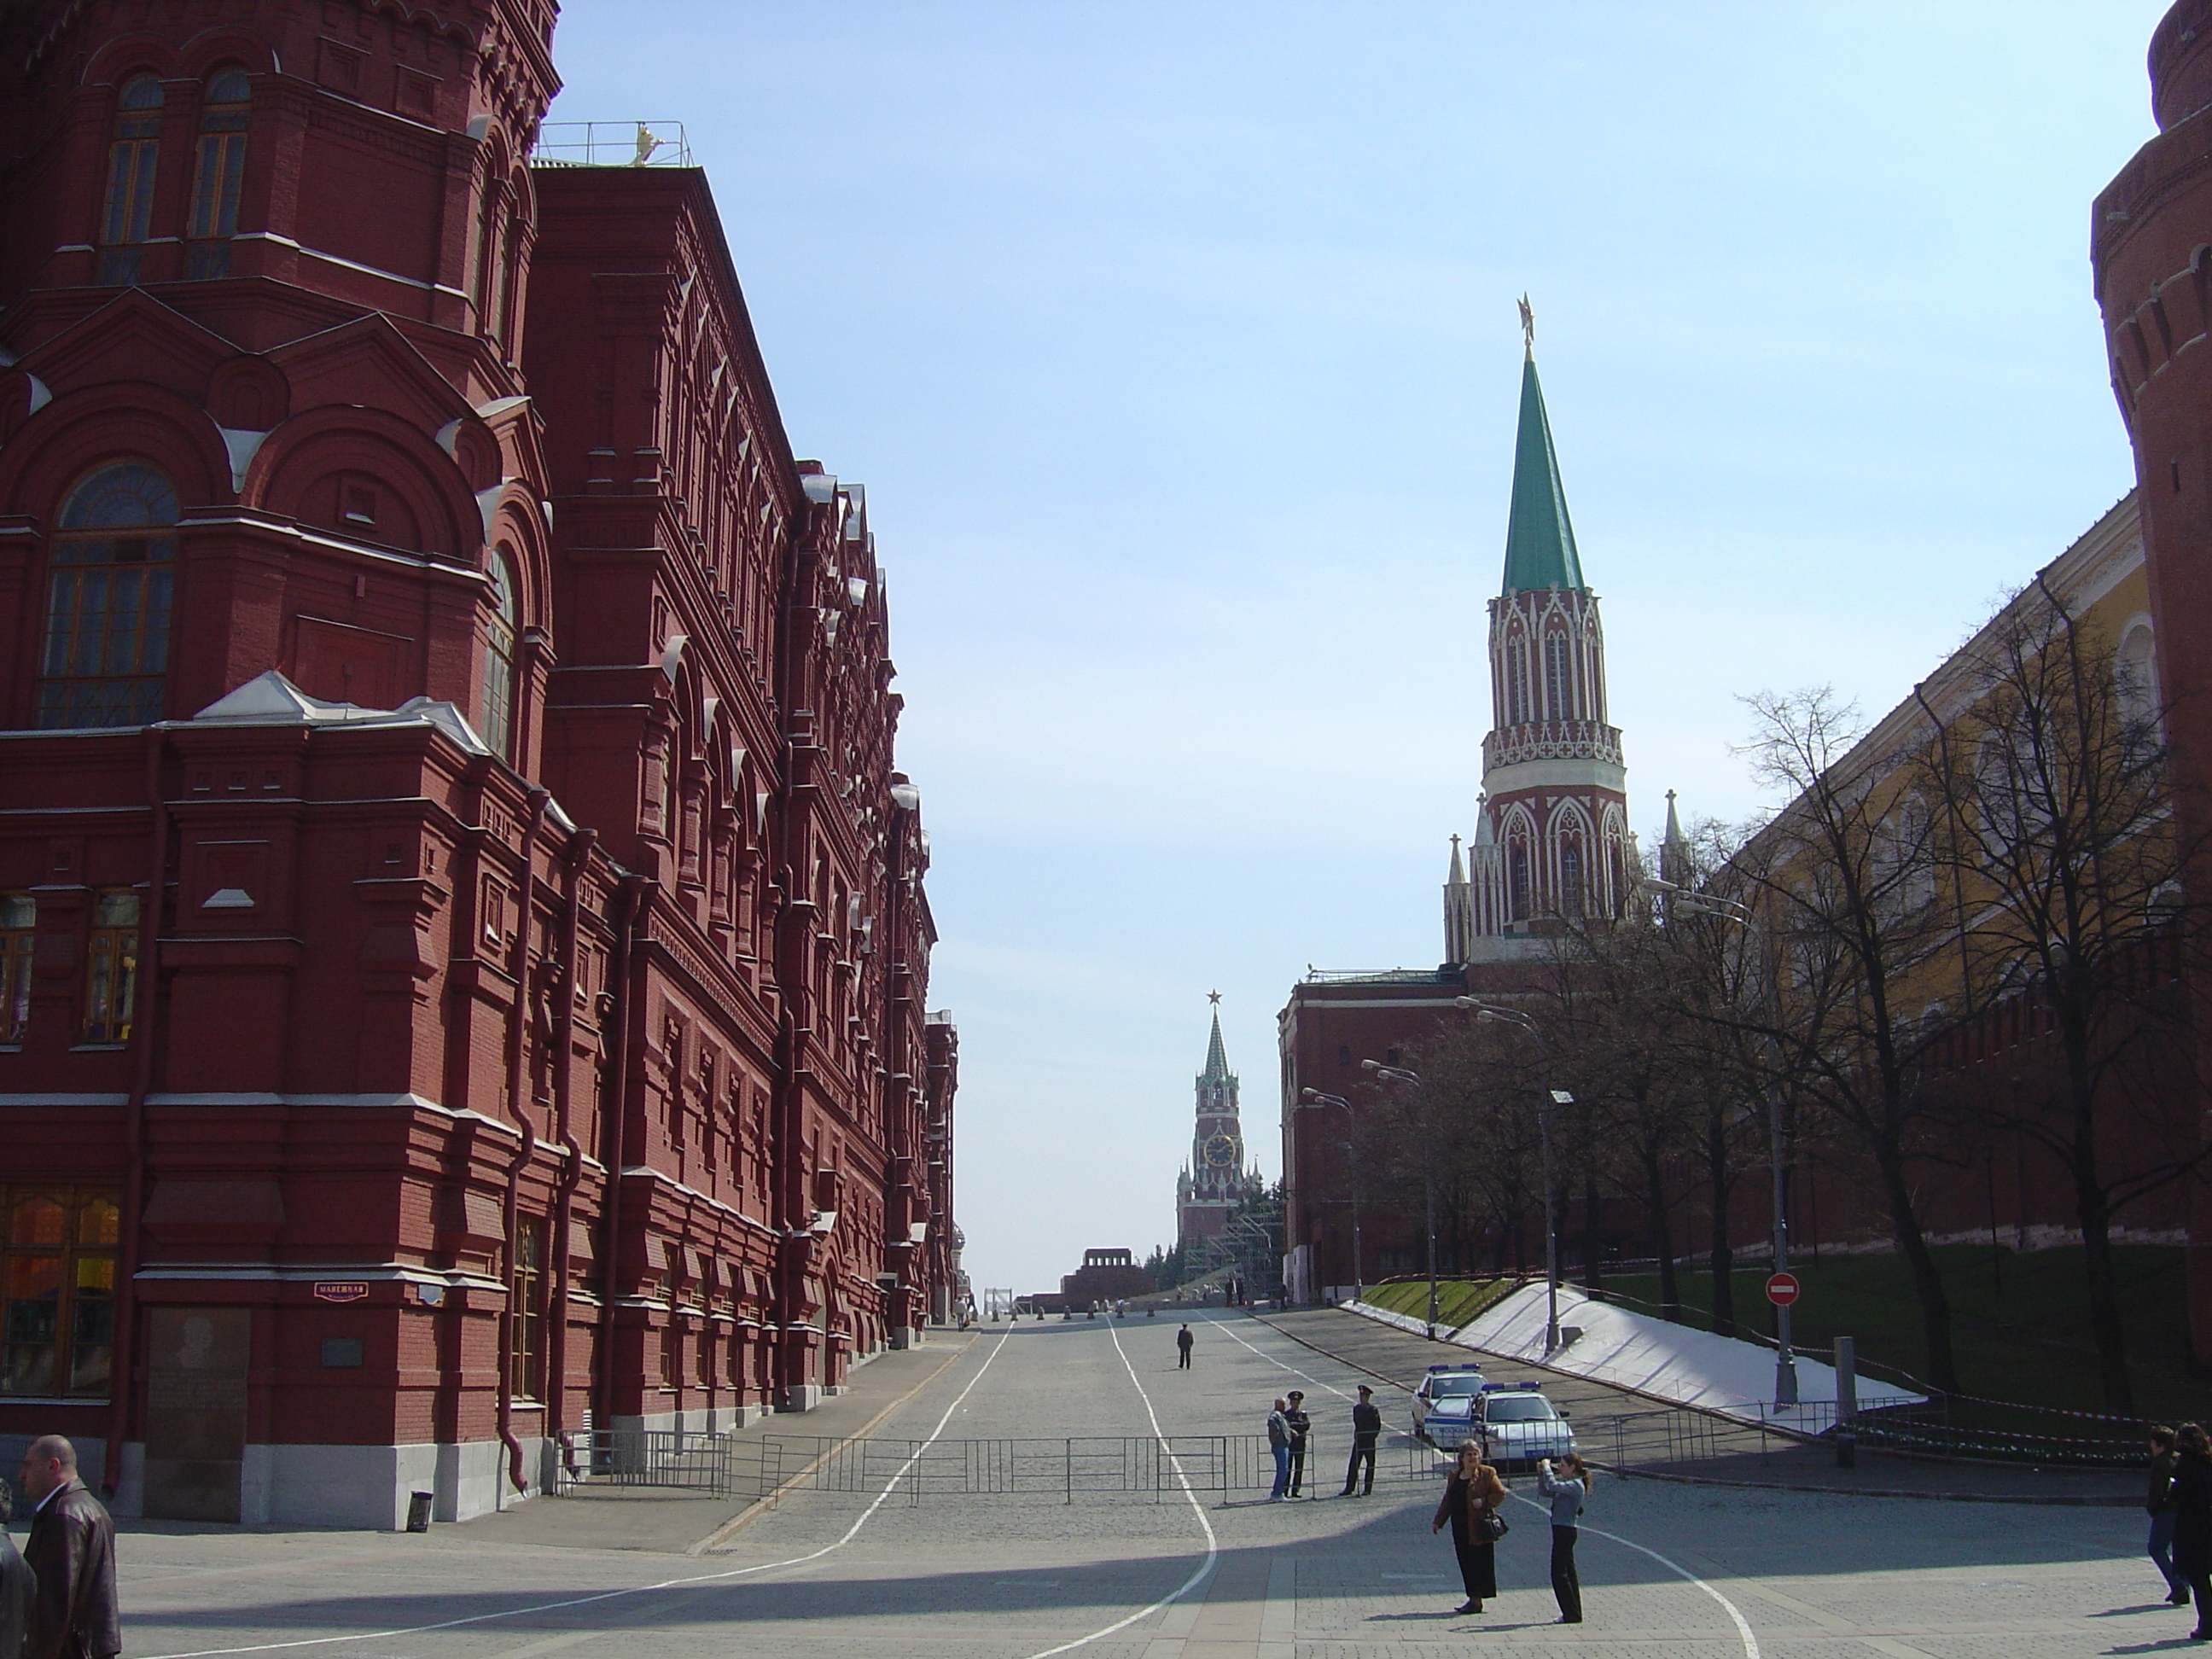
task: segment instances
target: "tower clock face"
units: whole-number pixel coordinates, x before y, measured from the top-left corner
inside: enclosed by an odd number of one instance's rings
[[[1215,1168],[1225,1168],[1233,1164],[1236,1158],[1236,1146],[1227,1134],[1216,1133],[1205,1143],[1203,1150],[1206,1164]]]

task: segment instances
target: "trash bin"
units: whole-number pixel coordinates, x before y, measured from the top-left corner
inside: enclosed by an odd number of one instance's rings
[[[427,1533],[430,1525],[433,1504],[433,1493],[427,1492],[417,1491],[411,1493],[405,1528],[409,1533]]]
[[[1841,1469],[1851,1469],[1856,1468],[1856,1435],[1848,1430],[1838,1431],[1834,1438],[1837,1467]]]

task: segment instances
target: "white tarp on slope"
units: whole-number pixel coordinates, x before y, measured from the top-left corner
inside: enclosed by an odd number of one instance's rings
[[[1799,1355],[1796,1362],[1801,1401],[1814,1408],[1797,1414],[1774,1407],[1775,1358],[1771,1350],[1747,1341],[1716,1335],[1594,1300],[1563,1285],[1559,1292],[1559,1322],[1582,1330],[1580,1339],[1546,1358],[1547,1291],[1538,1283],[1513,1291],[1453,1335],[1454,1343],[1517,1360],[1547,1364],[1554,1369],[1634,1389],[1654,1397],[1744,1418],[1818,1431],[1832,1423],[1837,1378],[1833,1367]],[[1916,1402],[1924,1398],[1861,1375],[1856,1386],[1860,1409]]]

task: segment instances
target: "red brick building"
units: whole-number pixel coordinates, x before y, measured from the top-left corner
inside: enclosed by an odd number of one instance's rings
[[[722,1427],[841,1386],[851,1364],[951,1308],[959,1236],[950,1218],[954,1032],[925,1008],[931,926],[917,793],[896,764],[885,604],[861,489],[791,455],[704,179],[692,169],[528,165],[554,78],[550,0],[441,0],[416,6],[250,0],[215,9],[29,1],[0,17],[0,1105],[9,1133],[0,1434],[67,1431],[125,1513],[392,1526],[416,1489],[455,1519],[540,1489],[563,1440],[588,1426]]]
[[[2094,202],[2090,252],[2115,394],[2135,452],[2160,687],[2177,781],[2176,811],[2191,845],[2205,846],[2212,822],[2212,370],[2206,359],[2212,348],[2212,3],[2178,0],[2155,29],[2149,51],[2153,112],[2159,129]],[[2190,1233],[2190,1313],[2198,1357],[2212,1361],[2212,1190],[2197,1182]],[[2192,878],[2192,914],[2201,915],[2212,872]]]

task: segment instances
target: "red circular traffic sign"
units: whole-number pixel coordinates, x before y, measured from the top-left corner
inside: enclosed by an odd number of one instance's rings
[[[1802,1287],[1799,1279],[1792,1273],[1782,1272],[1771,1274],[1765,1282],[1765,1290],[1768,1300],[1777,1306],[1786,1306],[1794,1303],[1801,1294]]]

